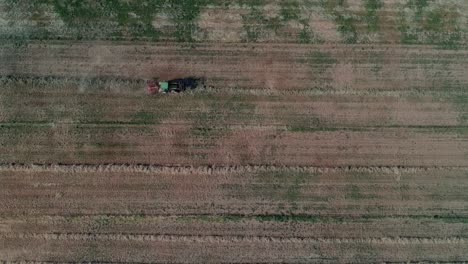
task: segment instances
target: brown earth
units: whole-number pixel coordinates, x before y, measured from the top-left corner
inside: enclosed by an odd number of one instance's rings
[[[219,89],[230,88],[270,89],[276,91],[294,91],[311,89],[320,86],[332,90],[386,90],[425,89],[438,90],[467,85],[468,79],[461,64],[466,60],[467,52],[463,50],[439,50],[424,46],[360,45],[304,45],[282,44],[198,44],[196,49],[179,45],[158,43],[150,45],[131,43],[115,43],[110,45],[103,42],[51,42],[46,45],[33,43],[23,47],[5,45],[0,48],[0,55],[3,62],[0,72],[3,75],[13,74],[20,75],[77,77],[94,77],[101,76],[136,79],[159,77],[163,79],[181,77],[189,75],[206,76],[209,80],[209,84]],[[374,56],[380,59],[376,62]]]
[[[384,0],[384,7],[376,11],[380,19],[380,31],[372,33],[362,20],[355,23],[359,44],[343,44],[344,37],[334,16],[315,6],[300,9],[299,16],[303,21],[290,20],[275,33],[254,19],[243,21],[249,13],[247,5],[209,6],[201,11],[193,43],[173,43],[174,37],[163,36],[160,42],[118,41],[77,41],[51,9],[42,10],[36,28],[56,28],[47,40],[25,41],[3,40],[0,48],[0,263],[58,263],[67,262],[144,263],[287,263],[468,262],[467,168],[468,164],[467,49],[425,45],[402,45],[397,12],[403,1]],[[206,77],[209,88],[179,95],[146,96],[144,80],[156,77],[167,79],[187,76]],[[2,36],[21,27],[30,29],[25,7],[15,19],[0,13],[0,32]],[[176,31],[175,25],[168,14],[157,14],[152,24],[157,30]],[[267,19],[274,19],[280,13],[279,0],[270,0],[261,9]],[[365,16],[363,1],[347,1],[347,15]],[[299,33],[308,26],[318,36],[308,44],[297,44]],[[244,26],[260,27],[257,43],[247,40]],[[118,31],[118,24],[101,21],[106,32]],[[328,1],[332,12],[343,12],[336,1]],[[124,32],[122,39],[132,39],[131,32]],[[0,10],[5,10],[5,1],[0,1]]]
[[[9,166],[1,169],[2,202],[0,225],[0,239],[3,245],[0,254],[4,260],[34,259],[38,261],[86,261],[90,260],[118,262],[149,262],[155,258],[160,262],[307,262],[402,261],[408,259],[422,261],[428,258],[442,261],[448,251],[454,261],[466,259],[467,233],[462,215],[468,215],[462,201],[466,200],[465,181],[466,169],[454,168],[407,169],[391,168],[329,168],[305,167],[277,168],[273,167],[191,168],[176,168],[133,166],[37,166],[33,167]],[[299,217],[277,221],[286,211],[292,212]],[[428,197],[437,197],[438,202],[428,201]],[[184,254],[172,254],[183,249]]]

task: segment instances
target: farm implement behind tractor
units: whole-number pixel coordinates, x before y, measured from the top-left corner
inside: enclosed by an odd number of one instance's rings
[[[203,84],[203,80],[199,78],[187,77],[189,78],[184,78],[176,79],[165,81],[158,81],[158,79],[155,79],[147,81],[147,90],[150,95],[158,93],[178,93],[183,92],[187,90],[192,90],[197,88],[198,86]]]

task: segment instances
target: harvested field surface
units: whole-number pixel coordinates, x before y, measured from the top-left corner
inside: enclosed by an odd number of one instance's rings
[[[104,1],[0,0],[0,263],[373,263],[414,262],[468,263],[468,3],[461,0],[258,0],[254,1],[180,0]],[[207,86],[183,93],[148,96],[145,90],[146,80],[182,78],[189,76],[204,77]]]

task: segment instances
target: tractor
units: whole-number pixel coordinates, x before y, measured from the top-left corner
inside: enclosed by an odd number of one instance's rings
[[[202,79],[198,78],[189,77],[185,78],[176,79],[165,81],[158,81],[158,79],[155,79],[147,81],[147,90],[150,95],[157,93],[179,93],[197,88],[198,85],[203,83]]]

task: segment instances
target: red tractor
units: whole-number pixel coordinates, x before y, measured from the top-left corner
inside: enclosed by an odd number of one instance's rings
[[[187,78],[175,79],[167,81],[159,81],[155,79],[147,81],[147,90],[150,95],[157,93],[178,93],[183,92],[187,90],[195,89],[198,85],[202,83],[201,79],[190,77]]]

